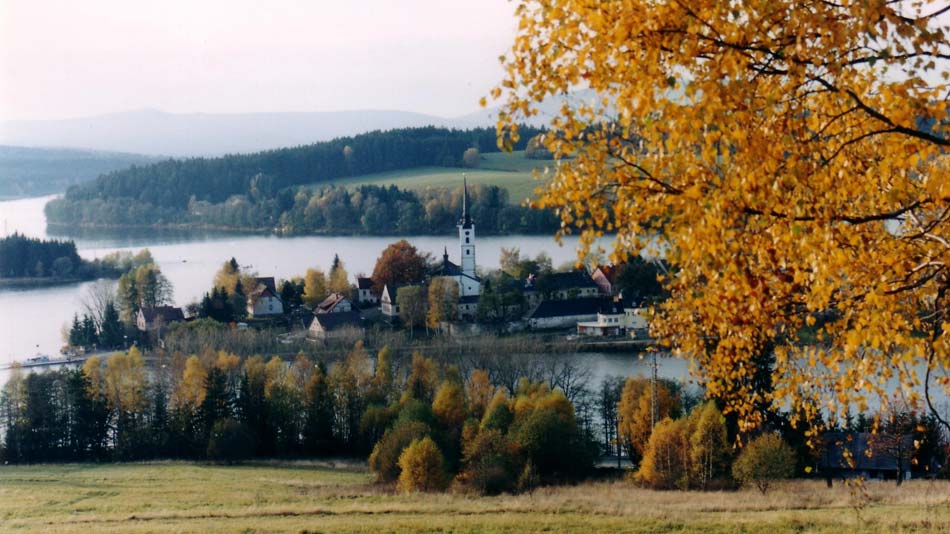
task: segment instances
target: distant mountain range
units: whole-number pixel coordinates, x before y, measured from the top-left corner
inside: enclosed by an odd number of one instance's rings
[[[154,110],[141,110],[76,119],[33,121],[0,121],[0,144],[39,147],[59,147],[126,152],[158,156],[188,157],[193,156],[215,156],[297,146],[370,131],[427,125],[460,128],[492,125],[487,120],[469,119],[449,119],[412,112],[367,110],[363,111],[211,114],[199,113],[170,113]]]
[[[176,157],[211,156],[251,152],[304,145],[377,130],[426,126],[464,129],[495,126],[499,108],[486,108],[459,117],[451,118],[405,111],[365,110],[329,112],[218,113],[172,113],[156,110],[140,110],[73,119],[0,121],[0,144],[28,147],[67,148]],[[540,114],[529,123],[534,126],[545,124],[556,114],[564,97],[555,97],[540,106]],[[568,97],[573,101],[587,98],[594,93],[580,91]]]

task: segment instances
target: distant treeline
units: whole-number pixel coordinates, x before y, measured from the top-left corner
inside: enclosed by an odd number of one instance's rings
[[[0,146],[0,197],[36,196],[65,191],[68,187],[94,179],[99,175],[135,164],[148,163],[152,158],[131,154],[75,150],[34,148],[7,146]]]
[[[403,232],[414,226],[426,230],[431,221],[425,213],[451,207],[428,192],[422,195],[390,188],[362,188],[351,193],[338,188],[301,194],[300,187],[345,177],[424,166],[462,166],[464,150],[475,146],[485,153],[497,151],[494,129],[453,130],[427,127],[369,133],[306,146],[217,158],[172,159],[146,166],[136,166],[104,175],[92,182],[69,188],[64,198],[50,202],[45,210],[51,223],[130,226],[196,225],[284,231],[294,233],[312,233],[342,231],[372,233]],[[542,230],[525,210],[510,209],[505,224],[490,224],[482,231],[493,232]],[[477,201],[473,209],[494,210],[500,190],[480,195],[487,204]],[[522,133],[525,140],[539,132],[527,127]],[[330,204],[325,207],[313,199],[318,196]],[[554,223],[553,217],[545,217],[545,225]],[[402,228],[395,228],[392,221],[402,221]],[[376,219],[386,220],[386,224],[374,224]]]
[[[24,236],[16,232],[13,235],[0,239],[0,279],[10,278],[65,279],[89,279],[101,276],[119,275],[116,266],[106,262],[95,261],[91,262],[84,260],[79,256],[74,241],[43,240]]]

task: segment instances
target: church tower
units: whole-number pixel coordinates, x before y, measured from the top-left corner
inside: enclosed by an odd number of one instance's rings
[[[463,186],[462,215],[458,225],[461,259],[460,296],[476,296],[480,294],[480,284],[476,274],[475,243],[475,228],[468,209],[467,179],[463,174]]]

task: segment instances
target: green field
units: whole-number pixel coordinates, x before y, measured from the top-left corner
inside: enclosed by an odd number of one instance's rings
[[[544,183],[535,178],[533,172],[536,168],[543,174],[545,166],[552,167],[553,161],[529,160],[520,152],[482,154],[479,168],[420,167],[397,171],[370,174],[318,183],[309,185],[314,186],[331,184],[336,185],[354,186],[366,184],[377,185],[396,185],[401,188],[416,190],[431,188],[460,187],[463,173],[467,175],[469,184],[494,185],[508,189],[512,203],[519,203],[534,197],[535,189]]]
[[[518,496],[480,497],[455,493],[432,495],[397,495],[389,488],[371,484],[371,478],[360,465],[301,462],[290,464],[268,463],[231,467],[172,462],[145,464],[0,466],[0,532],[58,533],[225,532],[264,533],[369,532],[708,532],[712,533],[763,532],[774,534],[789,532],[950,532],[950,482],[910,481],[899,489],[892,483],[867,483],[867,493],[860,497],[840,483],[830,490],[820,481],[797,481],[779,485],[765,497],[754,491],[726,492],[657,492],[640,489],[620,480],[549,488]]]

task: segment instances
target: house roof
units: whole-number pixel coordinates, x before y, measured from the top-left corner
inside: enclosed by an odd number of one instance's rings
[[[266,287],[273,295],[277,295],[276,283],[274,277],[255,277],[256,286],[255,290],[259,290],[262,285]]]
[[[822,436],[823,448],[819,466],[824,469],[839,469],[861,471],[871,471],[875,470],[894,471],[898,469],[898,452],[902,457],[903,469],[909,469],[909,460],[913,452],[913,438],[910,434],[899,437],[895,435],[883,434],[836,432],[829,432]],[[854,463],[853,467],[849,465],[844,454],[845,450],[849,450]]]
[[[373,280],[368,277],[357,277],[357,285],[358,289],[372,289],[373,285]]]
[[[529,317],[533,319],[557,317],[565,317],[581,315],[596,315],[603,306],[611,304],[609,300],[599,297],[586,297],[557,300],[546,300],[541,302],[532,312]]]
[[[314,308],[314,313],[325,313],[330,311],[342,302],[348,300],[345,296],[339,293],[333,293],[325,299]]]
[[[567,272],[556,272],[550,273],[544,276],[546,282],[552,291],[561,291],[573,289],[588,288],[599,288],[588,273],[584,271],[571,271]],[[533,281],[534,285],[537,286],[538,279],[536,277]],[[529,278],[529,285],[532,281]]]
[[[172,322],[184,320],[184,315],[181,308],[169,306],[158,306],[156,307],[151,307],[143,308],[140,310],[146,322],[150,323],[154,322],[158,319],[162,320],[165,324]]]
[[[599,313],[606,315],[619,315],[624,313],[624,306],[623,302],[618,299],[616,300],[612,300],[602,303],[600,308]]]
[[[462,275],[462,271],[460,267],[449,260],[447,249],[443,255],[442,262],[435,267],[430,274],[434,277],[442,276],[445,277],[453,277]]]
[[[623,268],[624,264],[612,264],[610,265],[600,266],[595,270],[599,270],[608,281],[614,282],[615,278],[622,268]]]
[[[330,331],[348,326],[357,327],[361,327],[362,317],[359,311],[350,311],[346,312],[323,314],[318,314],[313,316],[313,321],[319,324],[323,331]]]
[[[381,295],[381,299],[385,299],[394,304],[396,303],[397,299],[397,293],[399,288],[404,286],[400,284],[392,285],[388,284],[384,286],[383,291]]]

